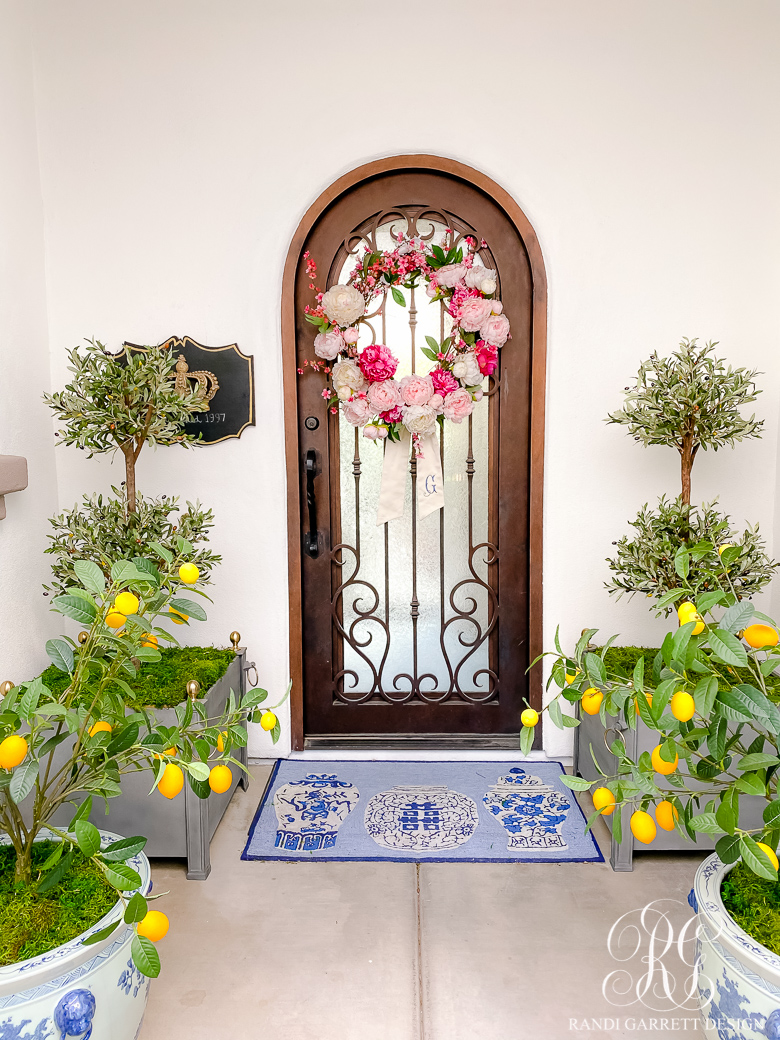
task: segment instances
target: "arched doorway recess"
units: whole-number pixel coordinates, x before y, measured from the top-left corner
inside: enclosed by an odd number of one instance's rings
[[[542,697],[540,665],[526,671],[542,648],[542,517],[547,288],[541,249],[531,223],[508,193],[484,174],[452,160],[424,154],[385,158],[355,169],[331,185],[306,212],[290,245],[283,277],[282,320],[288,508],[292,748],[426,742],[443,746],[516,746],[520,712],[527,702],[538,709]],[[314,328],[303,319],[303,304],[313,302],[302,254],[308,250],[318,265],[318,283],[323,290],[342,280],[362,249],[389,249],[391,229],[436,236],[447,227],[488,242],[479,259],[498,272],[500,296],[512,327],[512,339],[500,352],[500,370],[462,431],[448,424],[442,443],[446,503],[444,509],[416,523],[408,514],[377,529],[374,516],[382,448],[360,437],[323,406],[324,376],[308,371],[298,378],[302,358],[313,357]],[[405,343],[399,342],[398,316],[391,341],[389,305],[382,305],[375,318],[376,335],[413,366],[426,359],[416,354],[433,306],[419,289],[402,314]],[[307,497],[306,455],[314,462],[313,490],[319,551],[315,557],[303,550],[311,519]]]

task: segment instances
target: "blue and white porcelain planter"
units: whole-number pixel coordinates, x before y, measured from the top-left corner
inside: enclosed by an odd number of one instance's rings
[[[697,958],[699,964],[698,993],[702,1017],[702,1032],[710,1040],[780,1040],[780,958],[751,938],[727,913],[720,895],[723,877],[732,867],[724,864],[713,854],[701,864],[697,871],[689,900],[698,917]]]
[[[68,943],[37,957],[0,968],[0,1039],[5,1040],[137,1040],[146,1005],[150,980],[137,971],[130,957],[130,946],[135,930],[122,924],[107,940],[85,947],[83,940],[124,915],[121,902],[90,929]],[[140,891],[146,896],[152,886],[149,860],[142,852],[127,862],[141,877]],[[118,835],[100,831],[103,846],[119,839]]]

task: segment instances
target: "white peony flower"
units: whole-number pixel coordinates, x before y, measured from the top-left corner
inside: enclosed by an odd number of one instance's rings
[[[414,405],[404,407],[403,423],[409,432],[423,437],[433,433],[436,428],[436,411],[429,405]]]
[[[339,285],[334,286],[323,295],[321,305],[328,319],[334,324],[343,328],[351,325],[365,314],[365,301],[361,293],[353,285]]]
[[[356,362],[352,360],[344,360],[334,365],[332,371],[333,386],[339,396],[343,400],[341,391],[345,389],[349,391],[349,396],[364,389],[366,385],[366,380]]]
[[[496,289],[496,279],[495,272],[482,266],[475,265],[466,274],[464,280],[467,287],[478,290],[485,295],[491,295]]]
[[[464,386],[476,386],[482,383],[484,376],[479,367],[475,354],[471,351],[461,355],[459,359],[452,367],[452,374],[461,381]]]

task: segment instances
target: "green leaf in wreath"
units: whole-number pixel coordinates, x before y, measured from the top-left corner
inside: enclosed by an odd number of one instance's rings
[[[392,296],[395,302],[401,306],[405,307],[406,303],[403,293],[394,286],[391,289]]]

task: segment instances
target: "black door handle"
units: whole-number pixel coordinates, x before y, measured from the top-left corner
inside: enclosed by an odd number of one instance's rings
[[[310,557],[315,558],[319,555],[319,541],[317,527],[315,489],[314,491],[314,480],[317,473],[317,456],[315,450],[311,449],[306,454],[305,459],[306,481],[306,492],[309,522],[309,531],[304,534],[304,550]]]

